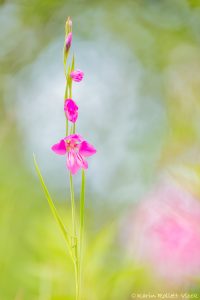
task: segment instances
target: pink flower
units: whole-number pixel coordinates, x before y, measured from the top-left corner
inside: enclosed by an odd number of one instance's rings
[[[72,32],[69,32],[67,36],[65,46],[66,44],[66,51],[70,51],[69,50],[71,46],[72,40]]]
[[[85,158],[93,155],[96,153],[96,149],[79,135],[78,134],[74,134],[66,137],[60,140],[60,142],[52,146],[51,148],[55,153],[59,155],[63,155],[67,154],[67,167],[70,171],[72,174],[76,174],[77,172],[80,168],[84,169],[88,169],[88,164]]]
[[[180,286],[192,284],[200,274],[200,203],[188,192],[181,187],[174,184],[163,185],[158,188],[143,201],[138,206],[126,220],[123,233],[124,242],[131,256],[139,262],[153,269],[154,276],[161,278],[167,285]]]
[[[70,78],[71,77],[73,81],[78,82],[82,81],[84,74],[81,70],[77,69],[76,71],[72,71],[70,74]]]
[[[78,107],[75,102],[71,99],[66,99],[64,105],[64,109],[67,119],[73,123],[75,123],[78,117]]]

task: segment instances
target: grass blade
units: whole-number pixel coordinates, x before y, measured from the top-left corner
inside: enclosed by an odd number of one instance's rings
[[[42,175],[38,165],[34,154],[33,153],[33,158],[36,171],[42,187],[46,198],[48,202],[50,208],[54,217],[58,224],[63,234],[67,244],[68,248],[68,249],[73,260],[74,260],[73,257],[70,244],[69,238],[69,234],[66,229],[59,215],[51,197],[49,192],[45,183]]]

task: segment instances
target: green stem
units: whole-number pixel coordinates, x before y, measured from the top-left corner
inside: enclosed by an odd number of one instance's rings
[[[68,120],[66,117],[66,136],[68,136],[69,125]]]
[[[85,199],[85,173],[83,169],[82,172],[81,186],[80,201],[80,228],[79,245],[79,279],[80,289],[81,291],[81,285],[83,273],[82,275],[83,253],[84,233],[84,217]]]
[[[77,231],[76,226],[76,211],[75,204],[74,191],[73,178],[71,173],[69,173],[70,185],[71,202],[72,214],[72,230],[73,234],[72,241],[72,249],[74,249],[74,263],[75,271],[76,289],[76,299],[78,300],[79,298],[80,293],[79,280],[79,266],[78,247]]]
[[[64,43],[63,54],[63,58],[64,72],[66,78],[67,80],[66,68],[67,62],[69,51],[66,51],[65,42]]]
[[[65,90],[64,101],[68,98],[69,90],[68,92],[69,84],[69,74],[70,70],[68,67],[68,71],[66,77],[66,81],[67,79],[66,84]],[[69,122],[67,118],[66,119],[66,136],[68,136],[69,128]]]
[[[72,215],[72,219],[73,233],[75,237],[76,235],[76,222],[75,217],[76,219],[75,212],[75,206],[74,193],[73,178],[71,173],[69,173],[70,183],[70,187],[71,201]]]
[[[70,81],[70,84],[69,82],[70,88],[69,97],[72,98],[72,81]]]

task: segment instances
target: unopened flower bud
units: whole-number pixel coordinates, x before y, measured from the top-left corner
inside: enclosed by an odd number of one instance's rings
[[[70,34],[68,33],[72,32],[72,21],[70,17],[68,17],[66,23],[65,28],[66,34]]]
[[[64,108],[65,114],[67,118],[70,122],[75,123],[78,117],[78,107],[75,102],[72,99],[68,98],[70,99],[66,99],[64,104]]]
[[[70,73],[70,77],[71,77],[73,81],[78,82],[80,82],[83,78],[84,74],[81,70],[77,69],[78,70],[73,71]]]
[[[72,32],[68,32],[70,33],[67,35],[65,46],[66,44],[66,51],[68,52],[71,46],[72,40]]]

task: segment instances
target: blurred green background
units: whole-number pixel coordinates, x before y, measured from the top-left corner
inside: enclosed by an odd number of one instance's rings
[[[131,299],[132,290],[153,290],[156,286],[147,271],[134,266],[126,256],[120,245],[119,232],[120,223],[129,208],[142,197],[161,175],[171,168],[196,196],[200,194],[198,184],[200,137],[200,99],[200,0],[142,0],[108,1],[26,0],[6,1],[0,0],[0,44],[0,55],[1,72],[0,77],[0,196],[1,201],[0,218],[0,300],[49,300],[74,299],[74,284],[73,267],[65,251],[65,245],[61,234],[53,219],[38,182],[33,166],[32,153],[36,154],[39,163],[57,206],[64,219],[70,222],[69,194],[64,160],[57,158],[50,150],[50,146],[62,137],[64,130],[64,118],[62,108],[64,89],[64,81],[62,61],[62,52],[65,20],[69,14],[73,19],[73,50],[76,56],[77,66],[85,71],[85,78],[80,87],[75,85],[75,95],[80,103],[80,116],[79,130],[98,148],[98,155],[91,160],[87,183],[86,228],[86,248],[84,286],[84,299],[95,300],[120,300]],[[81,178],[77,177],[77,188]]]

